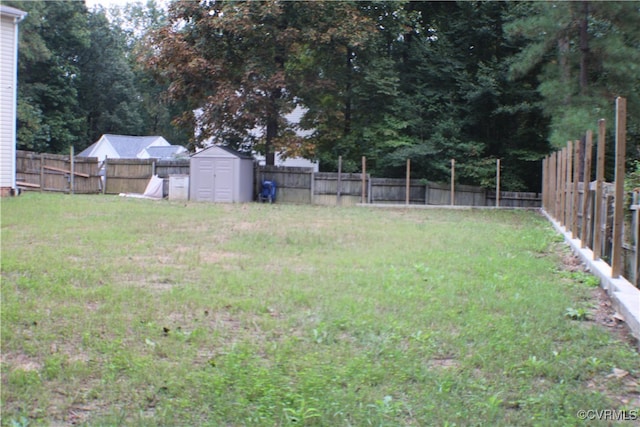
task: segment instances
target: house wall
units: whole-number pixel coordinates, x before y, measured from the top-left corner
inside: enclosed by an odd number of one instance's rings
[[[90,155],[92,157],[98,157],[99,161],[103,161],[107,158],[112,159],[119,159],[120,157],[116,150],[112,146],[103,135],[97,143],[95,147],[92,151]]]
[[[15,186],[16,148],[16,107],[17,75],[17,24],[15,16],[1,14],[0,19],[0,196],[10,195]]]

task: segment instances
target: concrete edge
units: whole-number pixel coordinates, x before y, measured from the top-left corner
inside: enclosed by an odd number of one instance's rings
[[[455,210],[531,210],[536,211],[540,210],[540,207],[512,207],[502,206],[498,207],[492,206],[480,206],[458,205],[435,205],[413,204],[375,203],[357,203],[356,206],[361,207],[381,208],[398,209],[416,209]]]
[[[631,284],[628,280],[621,276],[617,278],[611,278],[611,267],[604,261],[600,259],[594,260],[592,249],[582,248],[580,239],[574,239],[570,233],[556,221],[542,208],[541,213],[549,220],[557,231],[564,236],[564,240],[587,267],[591,273],[600,279],[600,285],[607,293],[611,300],[613,306],[624,319],[631,333],[638,342],[639,349],[640,347],[640,290]]]

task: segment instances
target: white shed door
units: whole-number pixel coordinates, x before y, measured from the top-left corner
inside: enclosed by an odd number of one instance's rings
[[[233,159],[219,158],[215,158],[214,175],[214,202],[233,202]]]
[[[195,185],[195,201],[214,201],[214,159],[208,158],[202,158],[197,160],[197,166],[195,167],[197,176],[195,178],[193,185]]]

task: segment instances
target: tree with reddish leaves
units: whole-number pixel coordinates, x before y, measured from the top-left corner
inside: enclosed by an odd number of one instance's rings
[[[175,100],[188,100],[189,109],[178,120],[182,125],[195,127],[198,143],[209,139],[244,150],[256,149],[264,153],[268,164],[273,164],[276,150],[288,155],[309,154],[313,152],[312,140],[299,137],[295,131],[299,124],[291,123],[284,117],[298,106],[305,107],[305,97],[317,97],[318,90],[338,94],[343,90],[326,68],[328,50],[346,51],[364,41],[371,32],[372,22],[359,14],[358,8],[350,3],[314,2],[283,2],[271,0],[262,2],[179,1],[171,5],[168,24],[153,36],[153,50],[147,64],[161,77],[170,81],[168,96]],[[311,127],[317,125],[317,117],[334,115],[343,105],[333,103],[326,106],[329,111],[313,110],[314,119],[302,120]]]

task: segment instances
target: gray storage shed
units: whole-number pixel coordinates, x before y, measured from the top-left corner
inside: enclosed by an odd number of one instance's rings
[[[231,203],[236,202],[249,202],[253,200],[254,170],[254,162],[253,158],[228,148],[219,146],[211,146],[191,156],[190,163],[190,186],[189,195],[191,200],[196,201],[225,202]]]

